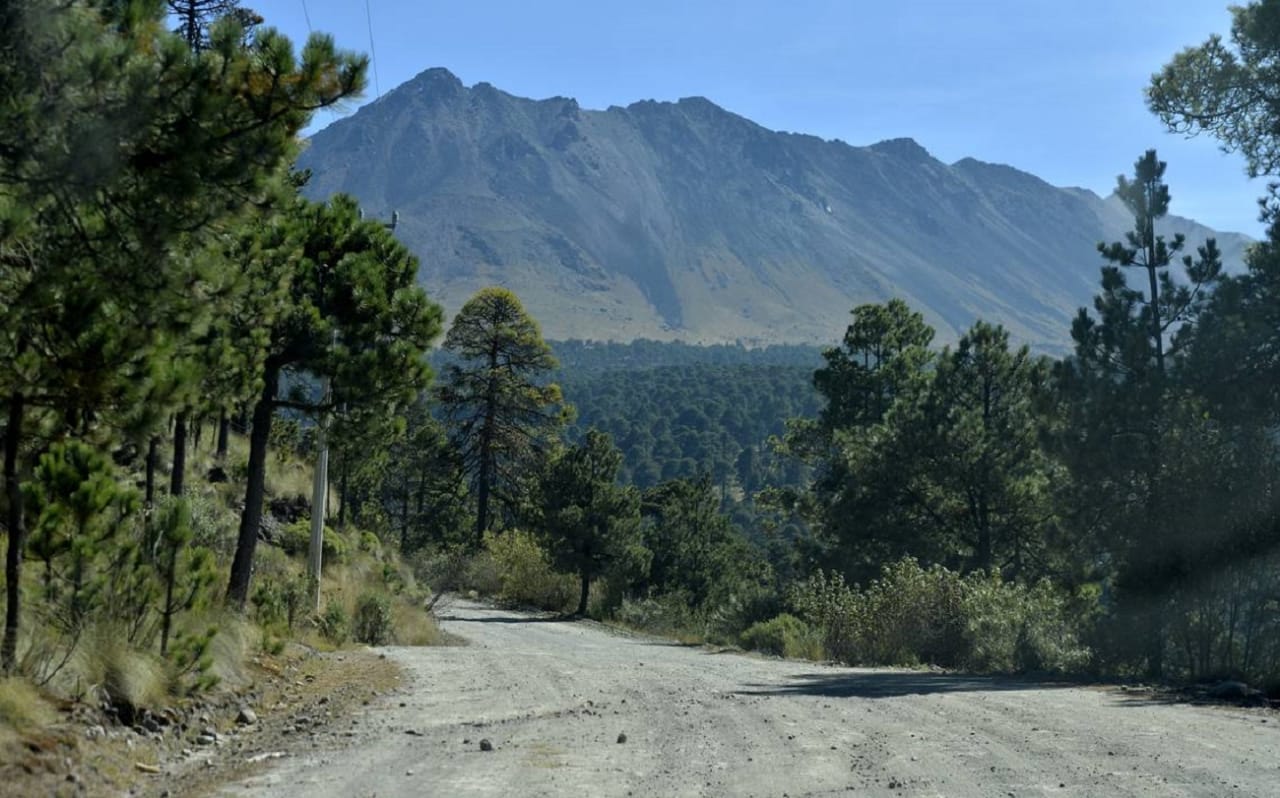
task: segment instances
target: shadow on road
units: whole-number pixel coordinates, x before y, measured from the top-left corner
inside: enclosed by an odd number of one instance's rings
[[[1058,683],[1006,678],[923,673],[828,673],[795,674],[786,682],[778,684],[749,684],[737,693],[745,695],[776,696],[810,695],[824,697],[889,698],[901,696],[964,692],[995,692],[1060,688],[1069,685]]]
[[[581,619],[571,615],[553,615],[533,617],[525,615],[487,615],[483,617],[464,617],[453,615],[439,615],[436,619],[443,622],[464,623],[477,623],[518,624],[541,623],[571,623]]]

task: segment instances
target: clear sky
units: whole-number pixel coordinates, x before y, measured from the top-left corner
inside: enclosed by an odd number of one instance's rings
[[[1248,181],[1239,155],[1223,155],[1211,138],[1188,140],[1166,133],[1144,106],[1142,91],[1151,76],[1178,50],[1230,29],[1226,0],[897,0],[644,0],[368,0],[368,17],[364,0],[245,0],[272,24],[300,42],[310,29],[332,33],[342,47],[370,52],[370,18],[378,88],[371,77],[367,101],[433,66],[446,67],[470,85],[483,80],[519,97],[571,96],[588,109],[699,95],[770,128],[814,134],[861,145],[899,136],[913,137],[943,162],[969,157],[1016,166],[1058,185],[1082,186],[1106,195],[1144,150],[1154,146],[1167,162],[1174,212],[1223,229],[1261,235],[1256,203],[1266,181]],[[316,121],[319,128],[336,118],[328,114]]]

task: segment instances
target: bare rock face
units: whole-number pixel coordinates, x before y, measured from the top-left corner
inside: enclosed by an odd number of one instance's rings
[[[903,297],[939,329],[939,341],[953,340],[978,317],[1004,324],[1018,340],[1051,352],[1067,343],[1071,316],[1096,293],[1100,263],[1095,244],[1120,238],[1133,220],[1118,201],[1078,189],[1057,188],[1014,168],[966,159],[946,165],[909,138],[862,147],[764,128],[701,97],[588,111],[563,96],[538,101],[511,96],[484,82],[469,88],[446,70],[432,68],[314,136],[298,164],[314,173],[307,190],[314,199],[345,191],[358,198],[369,215],[386,219],[399,211],[397,235],[419,255],[423,285],[452,312],[482,285],[502,284],[516,291],[550,338],[827,343],[838,339],[855,304]],[[1187,220],[1169,219],[1165,233],[1185,233],[1190,247],[1214,232]],[[1240,266],[1245,236],[1217,235],[1229,270]]]

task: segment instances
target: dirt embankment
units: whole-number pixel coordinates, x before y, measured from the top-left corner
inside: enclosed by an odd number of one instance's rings
[[[819,795],[900,796],[1273,796],[1280,781],[1280,721],[1272,711],[1175,704],[1141,692],[887,670],[850,669],[709,652],[650,639],[619,636],[591,624],[550,621],[459,603],[443,610],[444,629],[469,639],[468,647],[387,649],[410,679],[404,689],[355,707],[355,713],[225,786],[224,795],[311,798],[326,796],[786,796]]]
[[[400,688],[402,668],[381,653],[362,650],[320,654],[295,646],[288,656],[259,658],[250,668],[250,681],[236,691],[219,690],[193,701],[176,702],[174,706],[123,713],[117,706],[104,711],[87,702],[64,707],[61,718],[40,732],[0,738],[0,795],[81,797],[121,795],[191,797],[212,794],[221,785],[259,771],[264,764],[287,753],[321,748],[351,736],[349,718],[361,709]]]

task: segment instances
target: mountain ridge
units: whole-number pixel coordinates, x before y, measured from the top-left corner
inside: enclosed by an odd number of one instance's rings
[[[516,290],[550,337],[626,340],[642,337],[708,343],[828,342],[839,339],[854,304],[900,296],[925,313],[944,341],[953,339],[978,316],[1005,324],[1016,338],[1048,352],[1065,348],[1071,315],[1092,296],[1098,277],[1097,241],[1117,239],[1131,223],[1113,201],[1085,189],[1059,188],[1014,167],[965,157],[948,166],[911,138],[896,138],[861,147],[802,133],[774,131],[698,96],[671,101],[643,100],[602,110],[583,109],[573,98],[523,99],[483,82],[468,87],[451,72],[437,66],[314,135],[298,164],[313,171],[307,194],[320,199],[340,190],[356,196],[372,215],[401,214],[400,236],[422,259],[420,280],[452,312],[478,287],[496,282]],[[1212,231],[1187,219],[1169,218],[1166,231],[1186,233],[1190,247],[1215,234],[1232,268],[1238,268],[1249,238]]]

